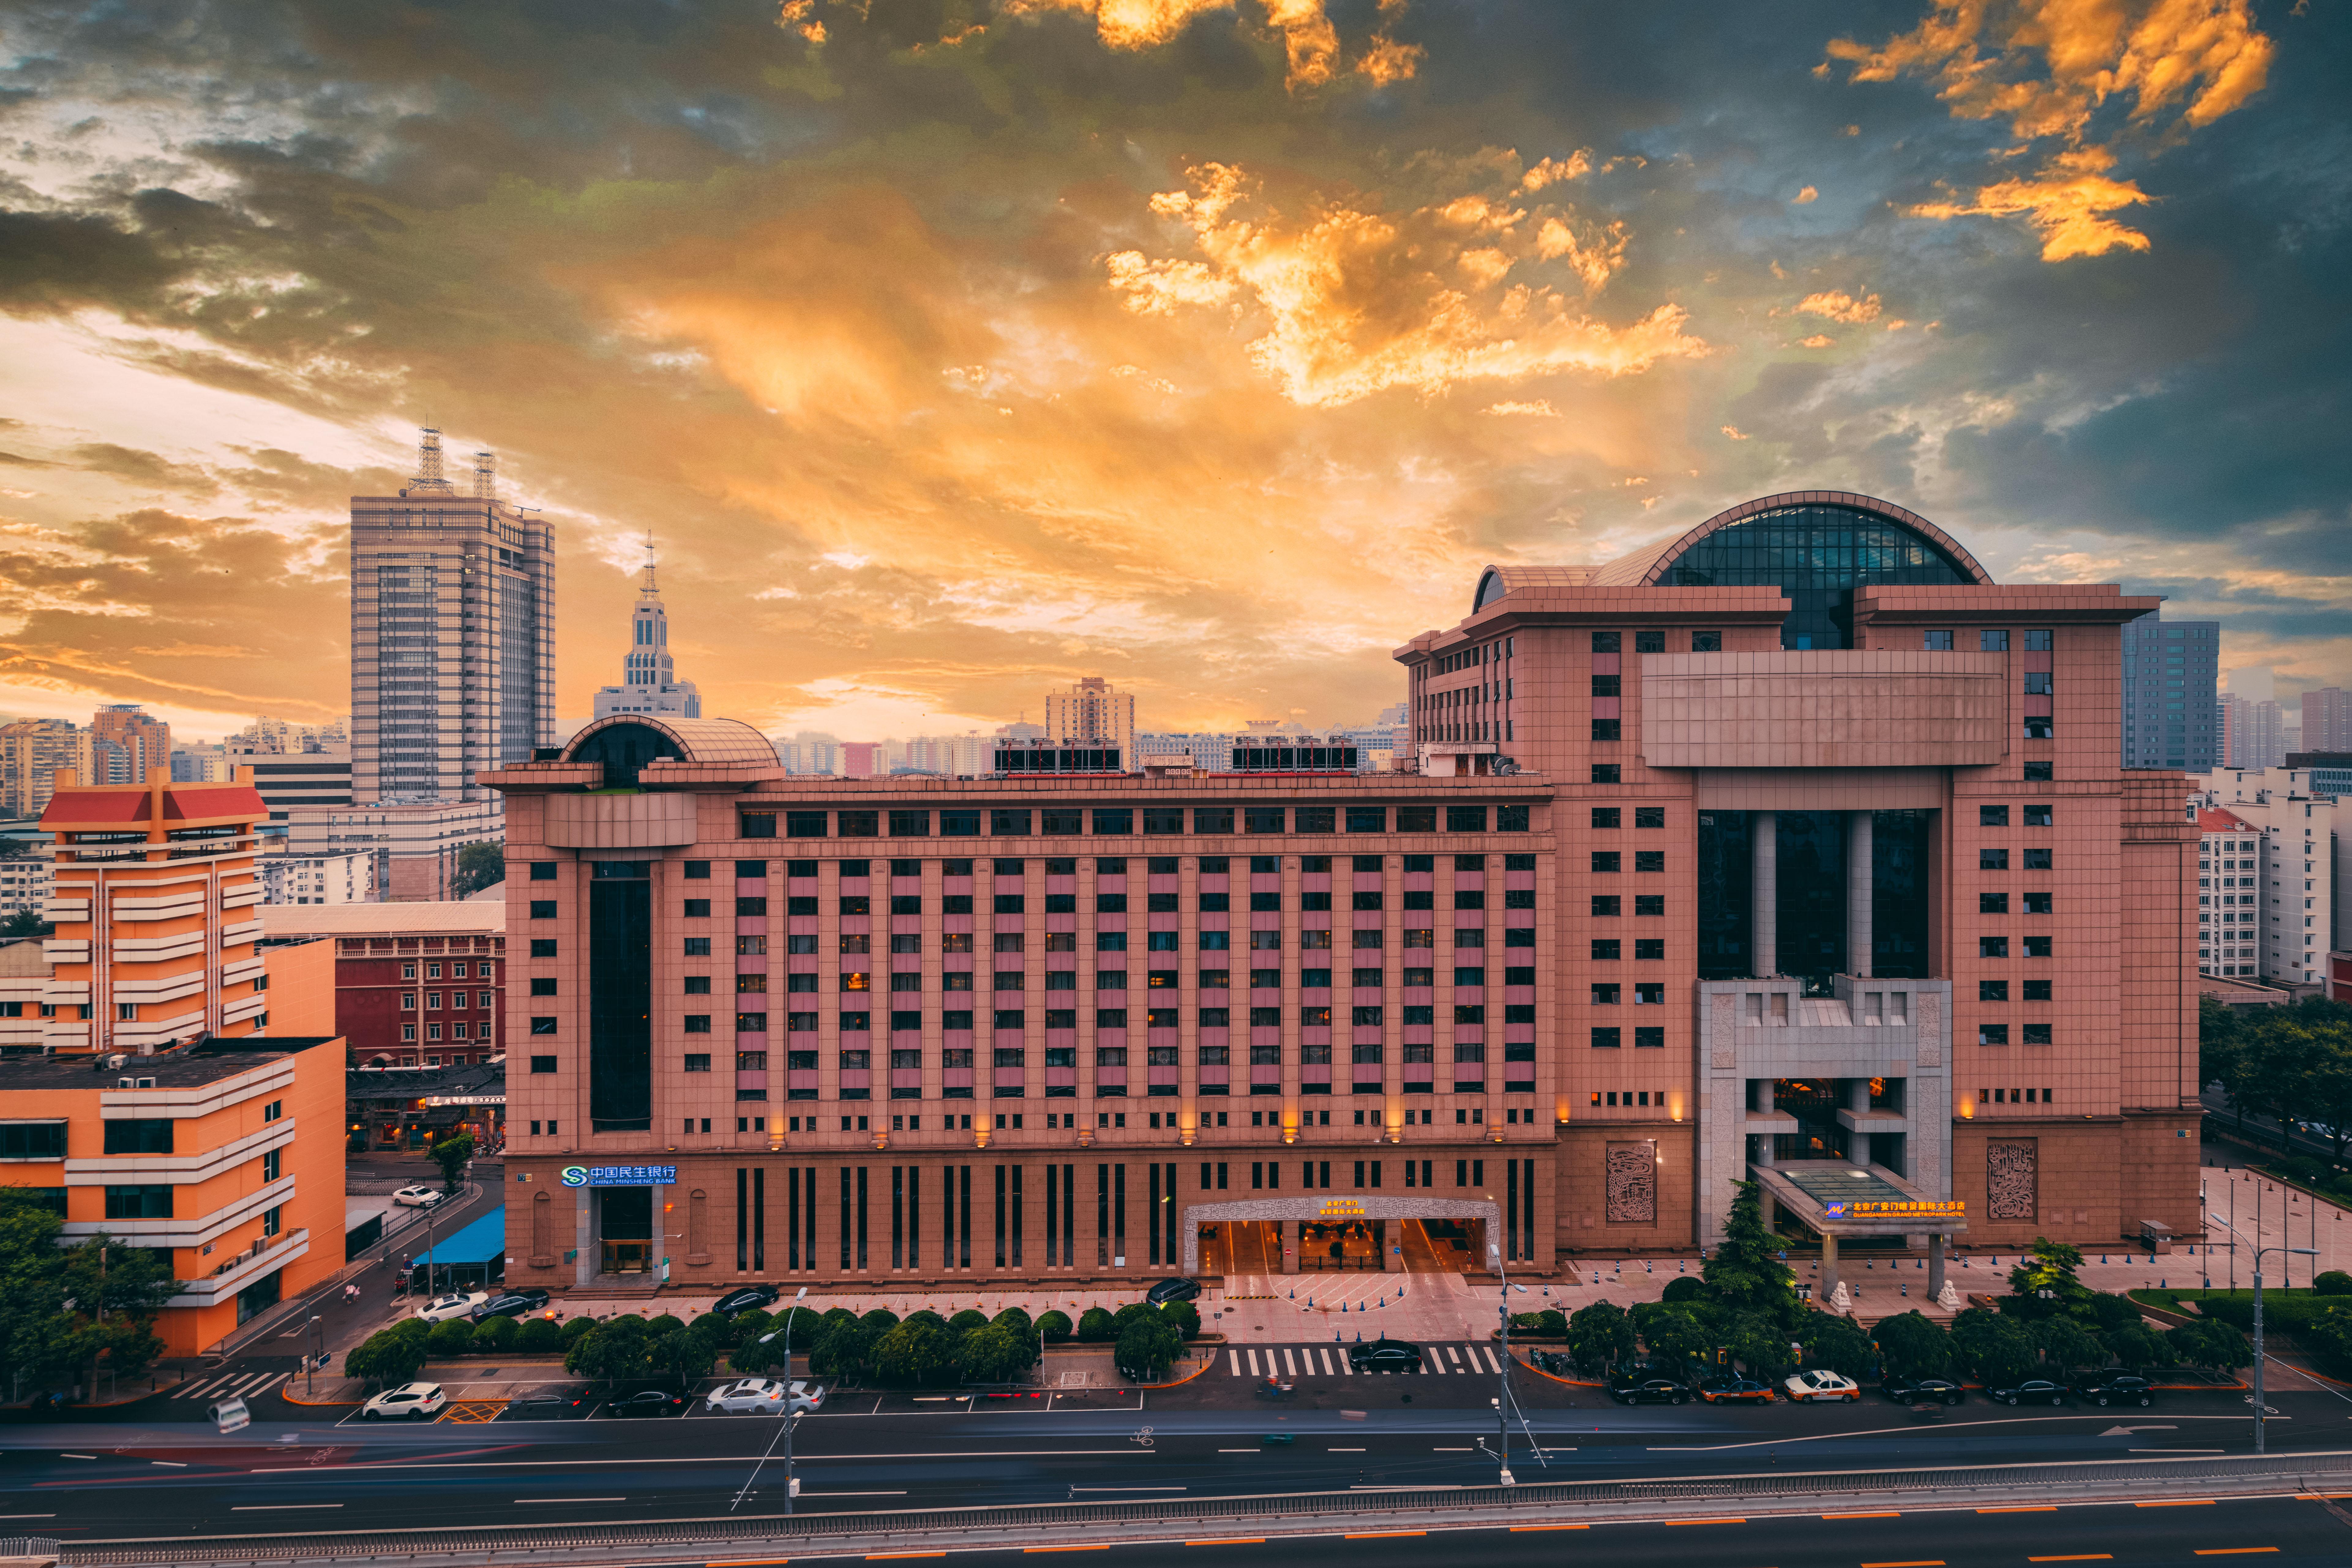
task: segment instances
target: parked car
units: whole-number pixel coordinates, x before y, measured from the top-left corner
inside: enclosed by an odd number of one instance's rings
[[[1611,1397],[1622,1405],[1654,1403],[1677,1405],[1687,1403],[1693,1393],[1686,1385],[1673,1378],[1662,1375],[1625,1374],[1612,1380],[1610,1388]]]
[[[1422,1352],[1416,1344],[1383,1337],[1374,1342],[1356,1343],[1349,1346],[1348,1356],[1350,1368],[1357,1372],[1419,1372],[1423,1365]]]
[[[438,1415],[446,1405],[446,1398],[440,1385],[419,1382],[406,1384],[377,1394],[363,1404],[362,1418],[372,1421],[390,1419],[429,1420]]]
[[[454,1292],[433,1298],[417,1309],[415,1315],[429,1322],[436,1323],[470,1315],[489,1299],[487,1292]]]
[[[780,1380],[750,1378],[740,1380],[713,1390],[705,1400],[707,1410],[773,1415],[782,1414],[788,1397],[793,1414],[809,1414],[821,1406],[826,1391],[823,1386],[797,1381],[791,1383],[788,1396],[786,1384]]]
[[[2147,1376],[2121,1368],[2111,1368],[2077,1381],[2073,1391],[2076,1398],[2103,1406],[2112,1404],[2135,1404],[2144,1407],[2151,1405],[2155,1384]]]
[[[568,1388],[546,1388],[530,1391],[510,1399],[496,1418],[502,1420],[550,1420],[580,1418],[587,1414],[590,1403],[586,1395],[579,1390]]]
[[[751,1285],[730,1291],[717,1300],[709,1310],[711,1314],[724,1318],[755,1309],[763,1309],[775,1303],[782,1294],[775,1287],[765,1285]]]
[[[1146,1293],[1146,1300],[1150,1304],[1158,1305],[1193,1300],[1202,1294],[1202,1288],[1199,1281],[1189,1278],[1180,1277],[1156,1281]]]
[[[420,1207],[434,1207],[446,1200],[447,1194],[441,1188],[426,1184],[413,1184],[397,1190],[393,1195],[393,1201],[398,1205]]]
[[[685,1396],[666,1389],[645,1389],[610,1402],[607,1406],[611,1414],[618,1417],[666,1416],[682,1414],[689,1403]]]
[[[2015,1406],[2028,1403],[2059,1405],[2065,1402],[2069,1390],[2062,1384],[2042,1377],[2024,1380],[2013,1385],[1988,1389],[1988,1395],[1995,1402]]]
[[[471,1318],[478,1322],[499,1317],[520,1317],[545,1309],[551,1299],[549,1291],[537,1288],[521,1288],[505,1291],[482,1301],[469,1311]]]
[[[1797,1373],[1783,1381],[1783,1388],[1792,1402],[1858,1401],[1860,1387],[1852,1380],[1828,1369],[1811,1369]]]
[[[1727,1373],[1707,1379],[1700,1384],[1698,1392],[1702,1399],[1709,1403],[1732,1402],[1772,1403],[1778,1395],[1772,1385],[1751,1378]]]
[[[1889,1399],[1904,1404],[1939,1403],[1948,1406],[1955,1406],[1964,1403],[1966,1395],[1962,1385],[1950,1380],[1938,1377],[1905,1378],[1890,1376],[1882,1381],[1881,1391]]]

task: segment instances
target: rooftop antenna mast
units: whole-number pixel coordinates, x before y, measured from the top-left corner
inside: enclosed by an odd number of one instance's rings
[[[478,451],[474,454],[473,498],[479,500],[491,501],[497,499],[497,460],[493,452]]]
[[[440,430],[426,426],[420,431],[418,471],[408,489],[428,494],[454,496],[455,490],[445,475]]]
[[[657,593],[656,578],[656,547],[654,535],[649,527],[646,534],[644,546],[646,554],[644,568],[644,579],[641,589],[642,595],[648,597],[656,596]]]

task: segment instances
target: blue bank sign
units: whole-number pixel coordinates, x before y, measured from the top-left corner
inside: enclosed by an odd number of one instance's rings
[[[563,1168],[561,1177],[562,1184],[568,1187],[641,1186],[674,1184],[677,1179],[677,1167],[673,1165],[634,1165],[585,1167],[574,1165]]]

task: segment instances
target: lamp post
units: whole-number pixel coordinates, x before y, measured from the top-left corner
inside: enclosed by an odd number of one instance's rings
[[[2263,1289],[2261,1258],[2264,1252],[2278,1252],[2284,1255],[2315,1255],[2315,1248],[2280,1246],[2266,1247],[2257,1245],[2253,1251],[2253,1342],[2254,1375],[2252,1395],[2255,1452],[2259,1455],[2264,1452],[2266,1406],[2264,1402]]]
[[[730,1513],[739,1508],[749,1495],[769,1455],[772,1453],[779,1439],[782,1442],[785,1476],[784,1514],[793,1514],[792,1447],[791,1442],[794,1414],[792,1376],[791,1333],[798,1306],[808,1292],[804,1285],[796,1291],[792,1306],[787,1309],[783,1337],[784,1396],[782,1426],[730,1505]],[[773,1331],[759,1338],[758,1343],[764,1344],[777,1338],[777,1331]]]
[[[315,1368],[319,1361],[319,1342],[321,1333],[321,1318],[314,1313],[310,1317],[306,1325],[306,1347],[310,1352],[305,1359],[305,1383],[306,1394],[312,1392]]]
[[[1509,1405],[1508,1376],[1511,1361],[1509,1348],[1510,1316],[1508,1296],[1507,1262],[1498,1246],[1496,1251],[1500,1289],[1499,1320],[1501,1350],[1498,1393],[1496,1402],[1498,1424],[1499,1464],[1498,1484],[1507,1487],[1516,1485],[1509,1465],[1508,1418]]]

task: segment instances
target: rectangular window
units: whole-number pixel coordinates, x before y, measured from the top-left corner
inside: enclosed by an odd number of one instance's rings
[[[1923,649],[1932,651],[1948,651],[1952,649],[1954,645],[1954,632],[1949,629],[1929,629],[1923,632]]]
[[[2050,628],[2025,629],[2021,634],[2021,647],[2024,651],[2052,651],[2053,633]]]
[[[533,1074],[552,1074],[558,1071],[558,1057],[551,1055],[534,1055],[530,1058],[530,1071]]]
[[[170,1153],[173,1149],[173,1121],[167,1119],[153,1120],[108,1121],[103,1121],[103,1151],[105,1154]]]
[[[2008,939],[2004,937],[1979,937],[1979,958],[2006,958],[2008,954]]]
[[[2009,633],[2005,630],[1981,630],[1979,634],[1979,651],[2004,652],[2009,651]]]
[[[1979,870],[2005,870],[2009,868],[2008,849],[2003,848],[1979,848]]]
[[[1601,1049],[1620,1048],[1621,1043],[1621,1029],[1616,1026],[1603,1026],[1591,1028],[1590,1038],[1591,1048]]]
[[[929,837],[930,829],[929,811],[926,810],[894,810],[888,813],[889,834],[893,837]]]

